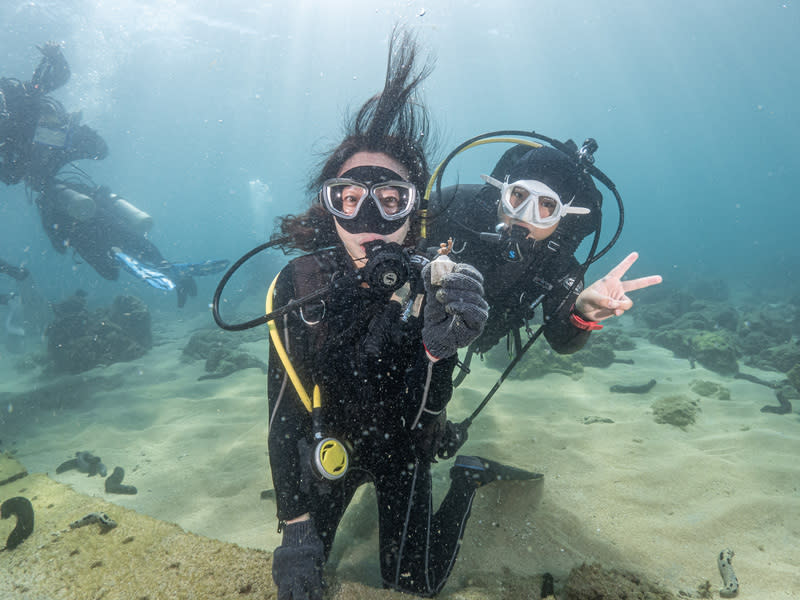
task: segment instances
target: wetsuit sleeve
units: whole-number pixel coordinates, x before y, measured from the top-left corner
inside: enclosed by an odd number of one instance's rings
[[[570,313],[578,296],[585,286],[582,278],[573,290],[569,291],[574,280],[572,275],[567,275],[559,279],[553,292],[547,296],[543,303],[544,314],[548,316],[544,331],[544,335],[552,349],[559,354],[571,354],[581,349],[588,340],[590,332],[577,328],[570,320]],[[573,266],[572,273],[576,271],[577,263],[573,258]]]
[[[417,355],[414,368],[408,372],[407,383],[412,399],[411,404],[416,414],[408,415],[413,429],[425,429],[428,424],[436,420],[439,415],[444,411],[452,396],[453,387],[452,382],[452,374],[457,362],[457,355],[442,359],[434,363],[428,358],[420,342],[421,351]]]
[[[33,75],[31,82],[35,87],[44,93],[48,93],[64,85],[68,80],[71,74],[69,66],[58,43],[53,42],[48,42],[39,48],[43,56]]]
[[[268,440],[269,458],[276,498],[278,520],[283,521],[290,520],[309,511],[309,501],[303,485],[304,470],[301,462],[300,445],[310,434],[310,417],[303,406],[270,337],[269,346],[268,383],[269,416],[270,422]],[[302,325],[292,312],[285,317],[279,317],[276,322],[281,339],[293,366],[301,377],[305,370],[298,357],[303,355],[304,334]],[[277,308],[285,304],[294,296],[292,269],[291,263],[280,273],[276,286],[273,306]]]

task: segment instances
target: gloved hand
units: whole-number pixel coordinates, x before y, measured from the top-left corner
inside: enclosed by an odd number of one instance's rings
[[[425,423],[419,423],[412,432],[412,439],[414,446],[415,455],[422,463],[427,464],[436,462],[436,455],[439,450],[445,430],[445,426],[447,422],[446,412],[442,411],[440,414],[433,416]]]
[[[61,48],[61,44],[57,42],[53,41],[48,41],[42,46],[37,46],[42,55],[49,59],[55,59],[59,57],[62,53]]]
[[[284,527],[282,545],[275,549],[273,556],[272,571],[273,579],[278,589],[278,600],[322,600],[323,581],[322,576],[324,557],[324,548],[312,521],[308,520],[289,524]]]
[[[423,341],[429,353],[437,358],[444,358],[454,355],[458,348],[466,347],[481,334],[488,317],[488,305],[484,298],[483,277],[477,269],[466,263],[458,263],[451,272],[442,278],[440,287],[431,285],[431,264],[426,265],[422,272],[423,281],[426,292],[426,301],[424,312]]]
[[[468,439],[468,423],[466,420],[459,423],[454,423],[448,420],[445,425],[442,438],[439,446],[437,452],[438,457],[446,460],[454,457],[462,446]]]

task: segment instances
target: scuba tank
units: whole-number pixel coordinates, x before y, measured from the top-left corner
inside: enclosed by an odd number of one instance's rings
[[[58,206],[71,217],[77,221],[85,221],[94,216],[96,209],[96,204],[93,198],[87,195],[77,191],[63,184],[59,183],[53,187],[54,199]]]
[[[126,224],[131,229],[139,235],[144,235],[149,232],[153,225],[154,221],[152,216],[133,205],[123,198],[114,193],[110,193],[109,198],[111,211],[118,219]]]

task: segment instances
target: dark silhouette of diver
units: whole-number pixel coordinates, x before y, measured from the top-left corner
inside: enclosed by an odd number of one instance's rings
[[[49,42],[39,49],[43,56],[30,81],[25,82],[11,78],[0,78],[0,180],[9,185],[24,182],[30,198],[39,211],[43,227],[55,249],[64,255],[69,250],[80,255],[103,278],[116,281],[122,268],[154,287],[165,290],[177,289],[179,307],[183,306],[188,296],[195,296],[198,290],[192,276],[215,273],[227,266],[227,261],[210,261],[192,264],[179,264],[168,262],[146,235],[154,222],[150,216],[104,186],[98,186],[81,170],[71,163],[81,159],[102,160],[108,155],[108,146],[94,129],[81,124],[81,112],[69,113],[49,93],[64,85],[70,77],[70,69],[58,43]]]

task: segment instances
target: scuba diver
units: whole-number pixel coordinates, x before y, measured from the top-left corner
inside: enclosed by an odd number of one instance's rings
[[[117,280],[121,269],[157,289],[166,291],[177,290],[178,307],[183,307],[188,297],[197,295],[197,287],[193,276],[208,275],[222,271],[229,263],[224,260],[213,260],[200,263],[174,263],[167,261],[146,235],[154,223],[151,217],[105,186],[97,186],[84,173],[76,173],[67,178],[59,177],[50,180],[35,200],[43,226],[55,250],[63,255],[73,249],[102,277],[108,280]]]
[[[459,384],[467,374],[469,363],[474,353],[484,354],[506,336],[513,360],[491,393],[470,418],[459,424],[447,423],[446,441],[440,449],[440,458],[451,457],[466,440],[469,425],[532,342],[542,333],[553,350],[562,354],[574,353],[585,345],[591,332],[602,328],[599,322],[613,316],[619,316],[634,305],[628,292],[661,283],[660,275],[622,281],[622,277],[639,256],[633,252],[602,278],[584,289],[584,274],[589,265],[605,254],[616,241],[621,231],[624,213],[620,197],[613,183],[594,166],[595,141],[589,138],[580,149],[572,140],[560,142],[532,132],[508,132],[546,141],[550,145],[489,134],[468,140],[444,161],[441,168],[460,151],[485,142],[516,142],[515,146],[505,152],[490,175],[482,175],[485,184],[461,184],[441,189],[442,170],[437,173],[428,188],[429,194],[436,182],[437,188],[430,198],[429,238],[437,241],[451,238],[454,257],[474,265],[483,275],[490,314],[482,334],[470,345],[454,385]],[[615,235],[602,251],[597,252],[602,215],[602,195],[592,179],[596,178],[613,192],[619,202],[620,220]],[[587,260],[581,264],[574,256],[583,239],[595,233]],[[535,335],[528,326],[539,305],[543,313],[543,323]],[[524,327],[530,339],[524,345],[519,331]]]
[[[239,330],[268,321],[270,329],[268,388],[269,412],[269,454],[282,544],[274,551],[272,569],[280,600],[322,599],[322,572],[343,515],[359,486],[372,481],[378,497],[380,567],[384,587],[429,597],[441,591],[455,562],[476,488],[508,474],[511,468],[471,456],[459,456],[450,471],[451,485],[438,510],[433,509],[431,471],[452,390],[452,374],[459,347],[465,347],[481,333],[487,314],[480,272],[463,262],[433,281],[428,260],[412,251],[419,231],[419,193],[429,179],[424,142],[429,139],[427,110],[412,96],[430,72],[429,64],[417,69],[417,45],[408,33],[393,32],[383,92],[367,101],[347,127],[344,140],[330,152],[310,189],[317,192],[316,202],[303,214],[283,216],[271,241],[238,260],[221,281],[214,299],[214,317],[224,329]],[[222,322],[217,311],[221,291],[231,273],[256,252],[273,245],[305,254],[290,261],[274,280],[267,294],[267,316],[234,326]],[[518,478],[532,475],[520,470]]]
[[[67,113],[62,104],[47,94],[65,85],[70,76],[70,69],[58,43],[50,42],[38,48],[43,56],[30,81],[25,82],[12,78],[0,78],[0,179],[9,186],[23,181],[32,191],[37,192],[67,164],[80,159],[101,160],[108,155],[107,143],[92,128],[80,124],[81,113]]]
[[[196,296],[197,290],[193,276],[216,273],[228,266],[227,260],[187,264],[167,262],[146,235],[153,223],[151,217],[104,186],[96,186],[86,173],[72,163],[80,159],[101,160],[108,155],[107,145],[100,135],[90,127],[81,124],[81,113],[67,113],[62,104],[47,94],[64,85],[70,76],[70,70],[59,44],[50,41],[40,48],[42,58],[29,83],[10,78],[0,78],[0,179],[8,185],[24,182],[29,195],[39,211],[43,227],[56,251],[62,254],[71,249],[89,263],[102,278],[116,280],[121,267],[159,290],[177,290],[179,308],[184,305],[188,296]]]
[[[572,141],[560,144],[563,150],[539,144],[534,146],[516,145],[504,154],[490,175],[481,175],[486,184],[451,186],[430,198],[429,238],[435,240],[453,238],[453,255],[476,266],[485,277],[486,297],[491,308],[489,320],[482,334],[471,346],[471,351],[483,354],[505,337],[511,335],[515,354],[521,348],[519,330],[526,327],[540,303],[544,314],[544,336],[555,351],[564,354],[572,353],[583,347],[591,331],[602,328],[597,322],[621,314],[632,306],[632,301],[624,293],[659,283],[661,277],[653,276],[625,282],[614,298],[603,298],[600,282],[610,285],[609,275],[584,290],[583,267],[574,256],[584,237],[599,231],[602,218],[602,197],[591,176],[574,156],[581,151]],[[618,267],[631,264],[636,258],[629,256]]]

